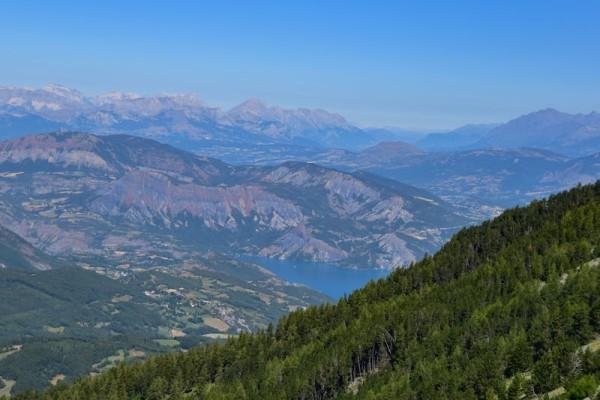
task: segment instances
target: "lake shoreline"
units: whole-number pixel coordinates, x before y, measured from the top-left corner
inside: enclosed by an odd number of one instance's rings
[[[281,278],[292,283],[301,284],[326,295],[336,301],[344,296],[361,287],[370,281],[384,278],[393,271],[383,269],[351,268],[343,267],[333,263],[321,263],[290,260],[282,260],[257,256],[240,255],[237,258],[242,261],[256,264],[266,269]]]

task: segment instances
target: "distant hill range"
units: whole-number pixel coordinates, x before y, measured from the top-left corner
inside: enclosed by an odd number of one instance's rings
[[[465,206],[483,218],[486,214],[486,206],[498,206],[504,208],[527,203],[532,200],[572,187],[580,183],[592,183],[600,178],[600,153],[577,158],[570,158],[546,150],[531,148],[502,149],[496,148],[424,153],[417,151],[414,146],[396,142],[380,144],[357,153],[347,152],[323,153],[317,161],[322,164],[351,171],[358,170],[365,170],[375,174],[429,190],[452,204]]]
[[[495,216],[504,208],[526,204],[532,200],[573,187],[579,183],[591,183],[600,178],[600,152],[585,156],[572,158],[546,150],[533,148],[518,148],[510,149],[492,148],[426,152],[409,143],[395,141],[381,143],[357,152],[337,149],[321,150],[312,153],[272,154],[270,158],[261,158],[261,162],[268,164],[283,160],[296,159],[315,162],[322,165],[353,173],[364,171],[427,190],[457,207],[474,219],[481,220]]]

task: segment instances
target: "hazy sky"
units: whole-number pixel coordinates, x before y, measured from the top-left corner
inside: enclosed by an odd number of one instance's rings
[[[154,94],[162,92],[195,92],[208,104],[229,107],[251,96],[287,107],[319,107],[338,112],[359,125],[388,125],[426,129],[451,128],[465,123],[501,121],[539,108],[552,107],[571,112],[600,111],[600,1],[442,1],[438,2],[326,1],[213,1],[207,2],[105,1],[77,1],[1,2],[0,12],[0,85],[39,86],[52,82],[74,87],[90,95],[115,90]]]

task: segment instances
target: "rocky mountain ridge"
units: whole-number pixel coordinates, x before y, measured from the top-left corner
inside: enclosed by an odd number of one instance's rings
[[[89,97],[76,90],[57,85],[49,85],[38,89],[30,88],[0,87],[0,114],[4,119],[5,130],[13,137],[25,133],[38,133],[59,128],[70,130],[83,130],[109,134],[123,133],[163,139],[168,142],[193,142],[197,145],[210,142],[225,143],[283,143],[316,146],[353,147],[374,143],[373,135],[350,124],[341,115],[318,109],[287,109],[267,105],[256,99],[250,99],[229,110],[207,106],[194,94],[163,94],[156,96],[144,96],[136,94],[116,92],[94,97]],[[38,129],[46,124],[50,129]]]

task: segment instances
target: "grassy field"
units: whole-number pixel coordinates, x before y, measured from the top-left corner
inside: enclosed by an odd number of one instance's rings
[[[230,328],[228,324],[221,320],[217,318],[211,317],[204,317],[203,320],[204,324],[221,332],[227,332]]]

